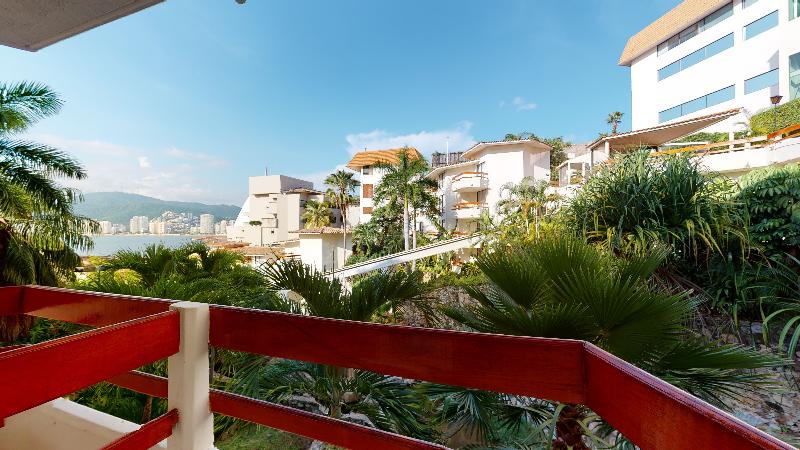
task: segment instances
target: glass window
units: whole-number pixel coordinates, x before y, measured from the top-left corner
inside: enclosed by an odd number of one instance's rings
[[[696,51],[688,55],[680,60],[681,64],[681,71],[696,64],[700,62],[704,59],[705,52],[705,48]]]
[[[692,100],[681,105],[681,114],[684,115],[690,114],[697,111],[701,110],[707,107],[706,100],[708,96],[704,96],[699,98]]]
[[[698,25],[694,24],[681,32],[679,35],[680,42],[682,43],[697,35],[698,31]]]
[[[729,17],[731,17],[733,13],[733,4],[729,2],[729,4],[712,13],[703,20],[702,26],[702,30],[706,30],[721,22]]]
[[[759,0],[743,0],[743,8],[746,8],[757,2]]]
[[[745,40],[749,39],[773,28],[778,25],[778,10],[771,13],[749,24],[744,27],[745,36]]]
[[[677,73],[681,70],[680,61],[677,61],[673,63],[666,66],[658,71],[658,77],[659,81]]]
[[[367,175],[371,174],[371,167],[369,166],[363,166],[362,169],[362,173],[363,175]]]
[[[790,99],[792,100],[800,98],[800,53],[796,53],[798,54],[791,55],[789,59],[790,62],[789,66],[790,86]]]
[[[728,87],[712,93],[707,96],[706,106],[709,107],[728,101],[735,99],[735,90],[733,85]]]
[[[789,20],[792,20],[797,18],[800,17],[800,0],[789,0]]]
[[[706,48],[706,53],[705,57],[709,58],[727,49],[732,48],[734,44],[734,40],[733,33],[732,33],[710,44]]]
[[[659,113],[659,122],[665,122],[677,118],[681,116],[681,109],[680,105],[675,107],[668,109]]]
[[[771,86],[777,85],[779,80],[778,75],[778,69],[776,68],[767,72],[745,80],[745,94],[749,94]]]

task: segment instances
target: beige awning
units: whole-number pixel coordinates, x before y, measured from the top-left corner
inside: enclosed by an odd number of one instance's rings
[[[134,13],[163,1],[163,0],[1,0],[0,4],[0,44],[30,51],[35,51],[88,30]]]
[[[603,137],[596,140],[588,145],[589,150],[602,149],[608,141],[611,150],[623,150],[638,147],[656,147],[680,138],[697,132],[740,113],[742,109],[738,108],[676,122],[669,123],[645,129]]]

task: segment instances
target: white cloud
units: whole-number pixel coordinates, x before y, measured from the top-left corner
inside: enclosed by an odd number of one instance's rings
[[[167,150],[166,154],[175,158],[199,161],[215,167],[225,166],[229,164],[227,160],[203,153],[199,152],[193,152],[184,150],[174,147]]]
[[[448,144],[451,151],[464,151],[476,143],[475,139],[471,134],[472,122],[464,121],[449,129],[430,131],[424,131],[408,134],[397,134],[378,129],[368,132],[349,134],[345,137],[348,144],[347,150],[352,155],[365,149],[370,150],[397,148],[405,146],[414,147],[424,154],[429,155],[436,151],[444,152]]]
[[[535,103],[527,101],[522,97],[518,96],[513,98],[510,102],[504,101],[499,102],[499,108],[503,108],[506,106],[510,106],[514,108],[518,111],[527,111],[535,109],[539,106]]]
[[[85,180],[63,180],[64,184],[86,192],[115,191],[134,193],[167,200],[194,201],[209,203],[239,203],[242,192],[227,192],[209,184],[208,180],[217,166],[227,164],[225,160],[201,153],[173,149],[143,150],[103,141],[72,139],[51,135],[34,135],[29,137],[32,141],[46,144],[64,151],[77,159],[86,169],[88,176]],[[173,158],[183,158],[176,162],[164,157],[165,154]]]

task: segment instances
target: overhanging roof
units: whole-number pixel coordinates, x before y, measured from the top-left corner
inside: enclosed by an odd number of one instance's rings
[[[732,0],[684,0],[684,1],[633,36],[628,41],[619,59],[619,65],[628,66],[638,57],[679,32],[726,4]]]
[[[658,146],[701,130],[740,113],[743,109],[738,108],[672,123],[668,123],[650,128],[607,136],[598,139],[588,145],[590,150],[603,146],[608,142],[612,150],[621,150],[633,147],[651,147]]]
[[[422,159],[423,157],[417,149],[412,147],[405,147],[401,148],[382,150],[367,150],[356,153],[346,166],[352,170],[356,171],[365,166],[371,166],[378,163],[395,164],[399,161],[399,156],[401,152],[406,151],[409,159]]]
[[[462,157],[469,159],[473,158],[482,151],[491,147],[510,145],[522,144],[537,150],[551,150],[551,147],[539,141],[532,139],[522,139],[524,140],[495,141],[479,142],[463,153]]]
[[[134,13],[163,1],[164,0],[1,0],[0,5],[0,44],[24,50],[35,51],[88,30]]]

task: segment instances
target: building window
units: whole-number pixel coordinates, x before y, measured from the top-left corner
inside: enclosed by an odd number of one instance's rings
[[[777,10],[749,24],[744,27],[744,39],[746,40],[756,36],[777,26],[779,18]]]
[[[373,208],[371,207],[363,207],[362,210],[363,214],[372,214]]]
[[[779,72],[777,68],[767,72],[745,80],[745,94],[749,94],[763,89],[777,85],[779,81]]]
[[[373,172],[371,172],[371,167],[369,166],[365,166],[363,167],[362,168],[362,174],[365,175],[369,175]]]
[[[362,185],[362,198],[372,198],[373,196],[373,184],[366,184]]]
[[[743,8],[746,8],[757,2],[759,0],[743,0],[743,3],[742,1]]]
[[[703,19],[695,23],[657,46],[657,54],[660,55],[676,47],[689,39],[721,22],[733,14],[733,3],[731,2],[707,16]]]
[[[789,83],[790,89],[790,99],[792,100],[800,98],[800,52],[790,56],[789,61],[789,75],[790,79]]]
[[[733,85],[692,100],[660,112],[659,115],[659,122],[666,122],[682,116],[687,115],[718,104],[734,99],[735,95],[735,90]]]
[[[792,20],[797,18],[800,17],[800,0],[789,0],[789,20]]]
[[[659,81],[688,68],[725,50],[733,47],[734,43],[733,33],[732,33],[698,50],[675,62],[664,67],[658,71],[658,77]]]

